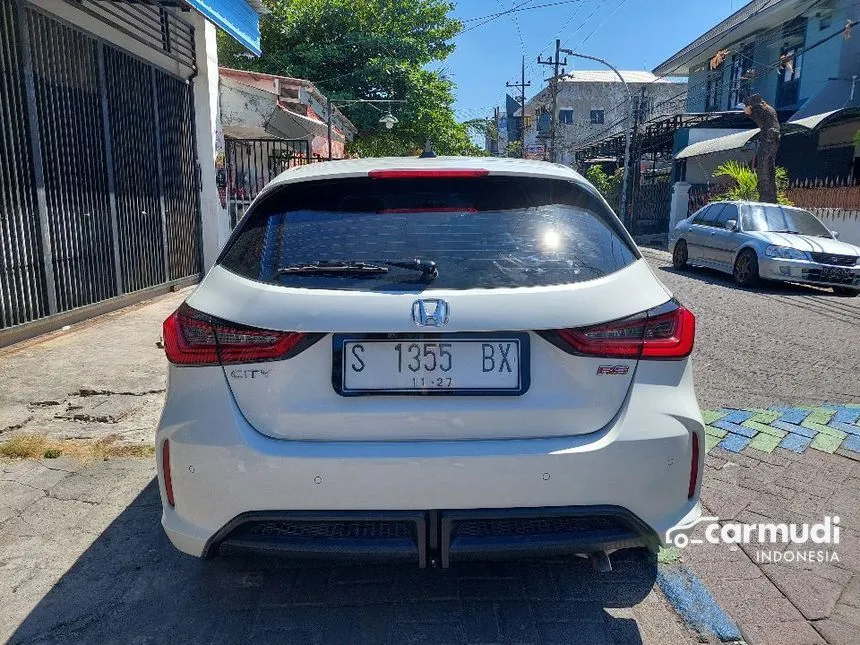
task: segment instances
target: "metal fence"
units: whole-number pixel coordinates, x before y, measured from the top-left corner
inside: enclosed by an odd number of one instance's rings
[[[304,140],[258,139],[225,139],[225,166],[220,188],[224,194],[224,200],[230,217],[231,225],[235,226],[253,200],[266,184],[279,174],[290,168],[321,160],[311,156],[309,142]]]
[[[5,161],[0,166],[0,330],[180,278],[196,275],[200,270],[200,226],[191,85],[44,13],[29,4],[0,0],[0,153]]]
[[[633,191],[630,207],[631,227],[631,235],[650,235],[664,233],[668,227],[671,193],[671,185],[667,179],[660,180],[636,186]]]

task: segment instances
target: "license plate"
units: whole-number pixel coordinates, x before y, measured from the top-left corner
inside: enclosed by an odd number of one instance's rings
[[[348,336],[336,335],[333,342],[333,386],[338,393],[345,396],[368,394],[470,395],[520,395],[528,389],[528,336],[524,334],[477,335],[460,335],[405,337]]]
[[[822,270],[821,275],[824,280],[843,280],[851,275],[847,269],[834,267],[824,267]]]

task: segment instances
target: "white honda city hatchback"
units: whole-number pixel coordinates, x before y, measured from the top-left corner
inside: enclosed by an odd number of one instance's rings
[[[201,284],[164,324],[164,344],[170,365],[168,392],[157,435],[157,456],[164,529],[177,549],[202,558],[235,549],[320,557],[400,558],[425,566],[478,558],[566,553],[598,554],[633,545],[655,548],[696,523],[705,443],[691,371],[695,319],[656,278],[616,216],[590,184],[568,167],[506,158],[367,158],[314,164],[284,172],[259,194]]]

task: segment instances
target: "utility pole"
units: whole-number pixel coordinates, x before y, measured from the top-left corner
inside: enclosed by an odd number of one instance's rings
[[[500,143],[499,120],[499,107],[494,108],[494,133],[493,137],[495,141],[495,146],[496,154],[500,156],[500,148],[499,150]]]
[[[519,102],[521,107],[521,112],[519,128],[519,137],[521,145],[521,158],[525,158],[525,88],[531,86],[531,83],[525,81],[525,66],[524,61],[525,57],[523,55],[521,65],[521,78],[520,83],[507,82],[506,87],[518,88],[520,92]]]
[[[569,55],[598,62],[610,68],[616,75],[624,87],[627,95],[627,112],[625,130],[625,142],[624,167],[622,185],[622,192],[620,200],[620,213],[622,222],[629,227],[631,223],[628,219],[626,211],[627,209],[627,189],[629,181],[630,159],[630,144],[631,124],[632,96],[629,87],[618,69],[602,58],[597,57],[574,52],[565,48],[564,52]]]
[[[553,74],[550,80],[550,86],[552,98],[552,107],[550,137],[550,162],[556,162],[556,150],[555,146],[557,118],[557,101],[558,89],[559,67],[562,65],[567,65],[567,59],[560,61],[561,44],[560,39],[556,39],[555,48],[555,53],[553,58],[545,60],[539,56],[537,62],[541,64],[553,66]],[[564,69],[562,69],[560,74],[564,74]]]
[[[640,185],[641,181],[641,169],[642,149],[640,133],[640,128],[645,120],[646,87],[643,85],[640,89],[640,95],[637,97],[638,101],[634,106],[635,110],[631,136],[632,140],[632,148],[631,159],[636,160],[635,167],[631,167],[631,180],[627,188],[630,194],[627,197],[627,203],[632,203],[636,190],[636,186]],[[630,224],[632,231],[632,218]]]

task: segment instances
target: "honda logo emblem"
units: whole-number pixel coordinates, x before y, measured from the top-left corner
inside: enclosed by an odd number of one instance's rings
[[[437,299],[425,299],[414,301],[412,308],[412,317],[415,325],[420,326],[440,327],[447,324],[449,317],[449,305],[445,300]]]

